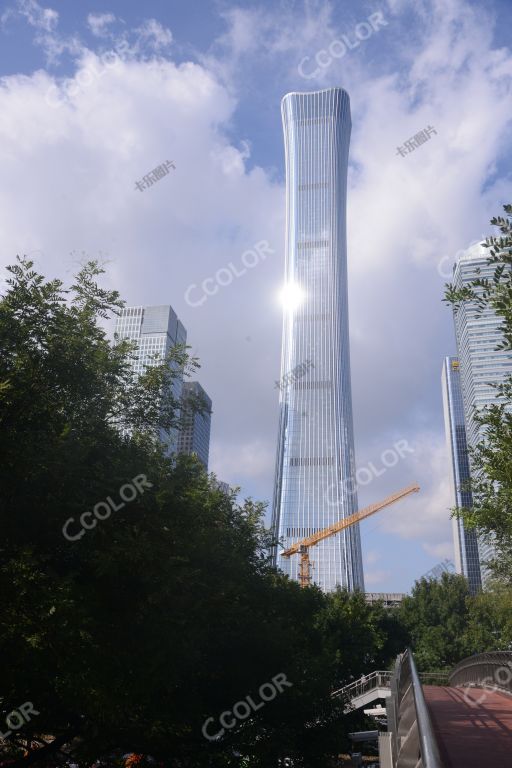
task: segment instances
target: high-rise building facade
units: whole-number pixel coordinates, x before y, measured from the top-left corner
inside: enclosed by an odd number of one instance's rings
[[[512,354],[505,350],[497,350],[497,346],[503,340],[499,327],[502,321],[490,307],[480,311],[473,300],[461,304],[454,314],[457,349],[460,366],[461,385],[468,444],[469,448],[475,448],[483,438],[482,428],[474,418],[475,413],[489,405],[500,401],[494,385],[501,383],[512,373]],[[453,282],[459,290],[478,277],[492,277],[496,266],[488,264],[488,250],[477,244],[468,250],[455,264]],[[489,576],[484,563],[495,555],[494,548],[490,542],[479,537],[479,549],[483,585]],[[473,470],[470,455],[470,468]]]
[[[443,362],[442,377],[442,387],[445,429],[450,461],[450,475],[453,507],[462,508],[470,508],[472,504],[471,492],[463,486],[470,478],[470,472],[460,374],[460,365],[457,357],[446,357]],[[481,587],[481,578],[478,543],[476,531],[465,528],[463,520],[452,517],[456,572],[466,576],[471,594],[476,594]]]
[[[211,421],[212,401],[198,382],[184,382],[182,392],[182,403],[181,422],[177,448],[178,452],[197,456],[207,471],[208,465]]]
[[[357,511],[351,391],[347,289],[346,232],[346,193],[348,154],[351,126],[349,96],[341,87],[316,92],[287,94],[282,102],[286,165],[287,220],[286,226],[285,295],[291,298],[284,311],[280,393],[280,417],[273,505],[273,531],[285,547]],[[364,583],[359,529],[357,525],[319,543],[311,551],[312,581],[328,592],[338,586],[364,590]],[[298,557],[282,558],[280,546],[275,553],[275,564],[294,579],[298,578]]]
[[[157,364],[164,359],[175,344],[186,344],[186,331],[171,306],[167,305],[151,306],[126,307],[121,310],[116,322],[115,333],[119,340],[128,339],[137,343],[137,352],[132,364],[134,375],[138,376],[145,371],[147,367]],[[160,437],[170,455],[177,451],[178,429],[173,429],[166,433],[161,432]],[[177,400],[181,398],[183,382],[181,376],[176,376],[173,385],[173,394]]]

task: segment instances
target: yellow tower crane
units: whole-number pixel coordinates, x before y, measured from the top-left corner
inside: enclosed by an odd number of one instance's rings
[[[288,558],[295,554],[300,553],[301,557],[299,573],[299,582],[302,588],[308,586],[311,580],[310,570],[311,566],[309,558],[309,549],[325,539],[374,514],[384,508],[396,502],[414,492],[418,492],[420,489],[418,483],[414,483],[380,501],[366,507],[314,534],[297,542],[280,554]]]

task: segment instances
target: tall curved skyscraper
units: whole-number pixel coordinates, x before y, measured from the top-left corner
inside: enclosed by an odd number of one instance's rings
[[[285,294],[280,391],[280,418],[273,506],[273,530],[285,547],[357,511],[351,389],[347,293],[346,232],[346,195],[348,154],[351,126],[349,96],[341,87],[309,93],[290,93],[281,101],[285,143],[287,218],[286,227]],[[312,580],[327,592],[338,586],[364,590],[364,584],[359,527],[355,525],[311,548]],[[297,580],[299,557],[282,558],[280,546],[275,553],[276,565]]]

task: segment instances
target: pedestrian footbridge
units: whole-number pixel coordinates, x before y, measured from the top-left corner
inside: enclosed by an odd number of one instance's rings
[[[333,697],[342,697],[345,702],[345,713],[365,706],[378,700],[388,698],[391,694],[391,690],[390,685],[393,672],[389,671],[375,671],[367,676],[363,676],[358,680],[332,693]]]
[[[512,652],[502,652],[478,654],[461,661],[444,680],[437,673],[418,675],[412,651],[408,650],[398,657],[394,672],[377,671],[333,693],[344,698],[346,712],[385,699],[387,731],[378,732],[380,768],[512,768]]]
[[[361,678],[333,692],[332,697],[340,697],[344,700],[345,704],[344,712],[347,713],[355,709],[359,709],[376,702],[384,700],[391,696],[391,683],[394,673],[393,671],[375,671],[370,674],[362,676]],[[447,673],[439,672],[428,672],[419,674],[423,684],[437,684],[442,685],[448,683],[448,677]]]

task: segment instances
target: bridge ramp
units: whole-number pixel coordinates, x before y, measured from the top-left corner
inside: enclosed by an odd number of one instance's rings
[[[506,694],[480,688],[463,688],[423,686],[425,698],[445,768],[512,768],[512,697]]]

